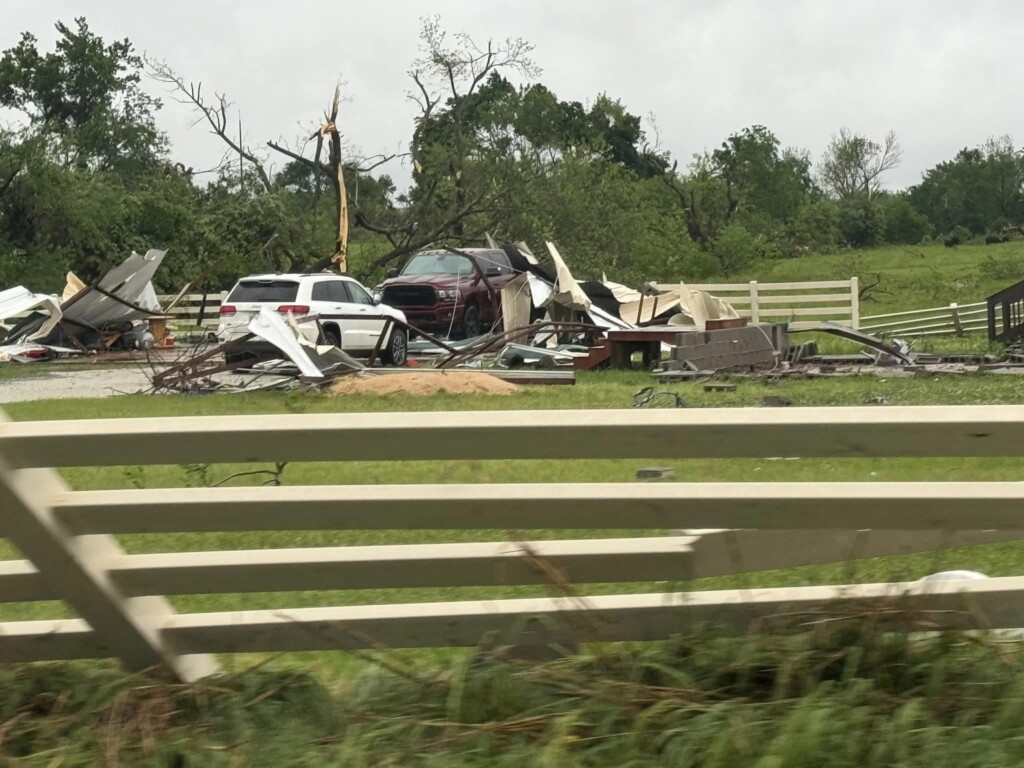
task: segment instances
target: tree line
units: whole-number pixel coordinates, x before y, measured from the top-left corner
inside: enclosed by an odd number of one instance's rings
[[[156,247],[172,251],[158,279],[167,291],[201,276],[205,288],[219,289],[243,273],[322,267],[338,249],[340,209],[350,223],[348,271],[371,282],[404,256],[431,244],[478,245],[486,238],[534,243],[556,240],[579,274],[637,284],[651,280],[703,279],[748,269],[759,260],[881,245],[1008,240],[1024,231],[1024,153],[1007,137],[991,138],[926,171],[917,185],[898,191],[885,187],[886,174],[901,163],[902,149],[895,134],[874,138],[843,128],[833,134],[822,158],[783,144],[770,128],[755,124],[728,136],[719,146],[682,162],[660,144],[656,130],[607,93],[566,101],[543,84],[532,44],[519,38],[481,42],[445,31],[436,18],[424,19],[419,50],[410,66],[408,94],[418,110],[403,155],[356,156],[344,143],[336,104],[300,142],[247,144],[229,98],[159,60],[141,56],[128,39],[106,42],[81,18],[58,27],[55,49],[44,52],[29,32],[0,56],[0,105],[19,117],[0,129],[0,287],[22,283],[39,290],[59,290],[69,269],[88,281],[132,251]],[[144,86],[148,77],[167,86],[223,144],[224,159],[212,169],[191,169],[178,162],[158,119],[162,104]],[[411,183],[403,190],[387,171],[400,161],[411,169]]]

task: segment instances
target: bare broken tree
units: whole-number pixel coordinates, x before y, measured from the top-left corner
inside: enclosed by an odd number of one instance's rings
[[[881,145],[844,127],[830,141],[819,167],[819,173],[823,186],[841,199],[858,194],[865,194],[871,199],[881,187],[881,175],[898,166],[902,158],[902,150],[893,131],[889,131]]]
[[[248,164],[266,192],[272,190],[272,181],[263,161],[255,151],[244,143],[239,120],[239,134],[237,139],[229,133],[229,122],[228,111],[231,105],[224,93],[214,93],[213,102],[208,102],[204,96],[202,82],[187,81],[174,71],[166,62],[147,57],[145,60],[150,76],[156,80],[172,87],[177,93],[176,100],[193,108],[199,115],[198,122],[204,122],[208,125],[210,132],[220,138],[228,147],[219,167],[225,167],[233,155]]]
[[[342,272],[347,271],[347,249],[349,226],[349,209],[344,178],[346,169],[355,173],[365,173],[393,159],[397,155],[379,155],[366,159],[362,165],[344,163],[342,136],[337,124],[341,96],[339,84],[335,89],[330,109],[325,112],[324,121],[307,141],[316,141],[314,156],[309,158],[274,141],[267,141],[268,147],[300,163],[328,181],[334,192],[337,216],[337,235],[334,254],[318,263],[318,268],[333,264]],[[189,105],[200,114],[200,120],[205,121],[213,134],[217,136],[228,146],[220,167],[225,166],[231,154],[237,154],[240,162],[247,162],[266,191],[273,191],[273,183],[263,158],[244,143],[240,126],[237,140],[228,132],[230,103],[224,94],[216,93],[212,104],[203,96],[202,83],[187,81],[162,61],[147,59],[150,75],[175,89],[180,102]],[[324,155],[325,143],[327,147],[326,159]]]
[[[338,88],[320,126],[305,142],[313,145],[312,157],[307,156],[305,145],[297,151],[272,140],[266,146],[313,171],[317,177],[329,183],[335,194],[338,226],[334,253],[309,267],[315,271],[333,265],[343,271],[347,269],[347,244],[349,223],[385,237],[391,248],[368,267],[374,270],[431,244],[453,239],[461,243],[481,238],[510,199],[511,186],[491,177],[470,180],[465,172],[470,155],[468,146],[467,101],[491,73],[506,67],[528,77],[540,72],[529,57],[533,45],[519,38],[478,46],[467,34],[454,34],[455,45],[450,45],[436,18],[424,20],[421,55],[409,73],[416,87],[416,94],[409,94],[420,106],[413,143],[412,160],[415,190],[372,210],[346,195],[345,174],[364,174],[402,155],[377,155],[354,162],[343,162],[344,146],[337,122],[340,96]],[[275,189],[265,158],[228,129],[230,103],[224,94],[216,94],[212,102],[206,100],[201,83],[187,81],[163,62],[146,59],[151,76],[175,89],[181,102],[190,105],[227,147],[224,163],[235,156],[249,165],[267,193]],[[451,129],[453,139],[441,167],[433,167],[421,138],[430,120],[441,120]],[[486,214],[471,227],[466,223]]]

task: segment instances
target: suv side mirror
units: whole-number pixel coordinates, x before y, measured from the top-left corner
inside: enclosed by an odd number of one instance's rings
[[[387,273],[387,277],[390,279],[395,278],[399,276],[399,270],[396,268],[390,268]]]
[[[373,305],[380,305],[382,301],[382,296],[378,294],[374,294],[372,298],[372,301]]]

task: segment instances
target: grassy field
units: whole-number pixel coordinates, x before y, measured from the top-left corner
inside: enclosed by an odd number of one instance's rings
[[[929,308],[956,302],[962,304],[982,301],[989,295],[1024,278],[1024,241],[990,245],[968,245],[951,248],[941,246],[903,246],[811,256],[762,263],[737,278],[737,282],[752,280],[775,282],[827,280],[844,280],[857,276],[863,281],[877,273],[881,275],[881,284],[861,306],[862,316]]]
[[[561,663],[532,667],[511,666],[465,652],[392,652],[383,657],[330,653],[225,659],[229,674],[201,687],[169,687],[125,676],[112,664],[60,664],[0,668],[0,764],[42,766],[137,765],[708,766],[1010,766],[1024,760],[1024,677],[1020,649],[982,637],[910,643],[873,630],[868,616],[853,628],[796,637],[751,637],[730,642],[707,636],[637,647],[594,648]],[[4,408],[16,420],[236,414],[449,410],[629,408],[636,392],[654,382],[644,373],[597,372],[581,375],[575,387],[536,387],[505,397],[335,397],[289,394],[124,397],[104,400],[19,403]],[[1015,279],[996,277],[984,259],[1024,262],[1024,246],[892,249],[776,262],[744,280],[838,279],[877,270],[890,294],[862,306],[863,314],[978,300]],[[959,375],[926,379],[864,377],[738,383],[736,392],[708,393],[698,384],[658,385],[683,397],[690,407],[757,407],[765,396],[784,397],[793,407],[859,405],[880,398],[892,405],[1022,403],[1024,388],[1017,376]],[[661,460],[681,481],[1024,480],[1024,458],[986,459]],[[285,485],[453,482],[635,482],[635,471],[647,462],[581,461],[483,461],[295,463],[283,471]],[[997,576],[1024,572],[1024,543],[1009,543],[670,584],[599,584],[580,587],[584,594],[909,580],[939,570],[966,568]],[[141,552],[503,539],[502,531],[297,532],[122,536],[126,550]],[[544,595],[542,586],[498,589],[417,589],[185,596],[172,599],[179,611],[200,611]],[[252,465],[74,468],[62,473],[75,489],[204,485]],[[60,603],[0,604],[3,621],[69,616]],[[530,538],[644,535],[658,531],[523,531]],[[967,351],[985,347],[983,340],[943,340],[918,347]],[[34,366],[0,367],[0,376],[30,374]],[[0,559],[19,555],[1,539]]]

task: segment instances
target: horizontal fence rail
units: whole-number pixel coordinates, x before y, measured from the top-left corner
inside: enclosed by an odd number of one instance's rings
[[[219,323],[219,307],[226,300],[228,292],[224,291],[205,295],[200,293],[186,294],[179,299],[175,305],[165,310],[172,324],[184,327],[201,327],[207,329],[216,329]],[[178,297],[174,295],[160,295],[156,298],[162,307],[167,307]],[[199,316],[203,309],[201,323]]]
[[[746,283],[697,284],[681,282],[677,284],[657,284],[658,289],[668,291],[684,288],[705,292],[732,305],[739,316],[748,318],[754,323],[789,322],[794,329],[808,328],[823,320],[836,322],[856,329],[860,328],[859,281],[857,277],[842,281],[823,281],[764,283],[753,281]]]
[[[13,467],[124,466],[154,464],[314,461],[695,458],[967,456],[1021,456],[1024,444],[1024,405],[991,406],[817,407],[790,409],[659,409],[388,413],[181,417],[5,423],[0,428],[0,452]]]
[[[899,336],[908,338],[937,335],[960,336],[969,334],[986,332],[988,328],[987,306],[986,302],[959,305],[953,302],[948,306],[880,315],[866,316],[861,319],[861,330],[883,337]]]
[[[135,669],[157,667],[181,680],[200,678],[218,670],[216,654],[378,647],[474,646],[492,632],[508,643],[534,645],[550,641],[552,632],[572,642],[661,639],[707,621],[740,631],[752,620],[788,613],[891,605],[903,592],[914,611],[943,611],[935,626],[1022,626],[1024,578],[1010,578],[922,587],[918,584],[711,592],[672,590],[700,577],[1024,539],[1024,484],[987,482],[897,483],[568,483],[377,485],[70,490],[53,468],[248,462],[706,458],[1017,457],[1024,451],[1024,406],[635,410],[522,412],[337,414],[20,422],[0,421],[0,531],[24,558],[0,562],[0,603],[62,600],[79,615],[71,620],[0,622],[0,662],[116,656]],[[217,533],[302,530],[445,531],[580,530],[634,532],[634,537],[538,540],[423,543],[129,554],[117,538],[125,534]],[[447,601],[181,614],[166,596],[306,591],[576,585],[609,583],[659,585],[659,594]],[[963,590],[983,613],[965,612]]]

